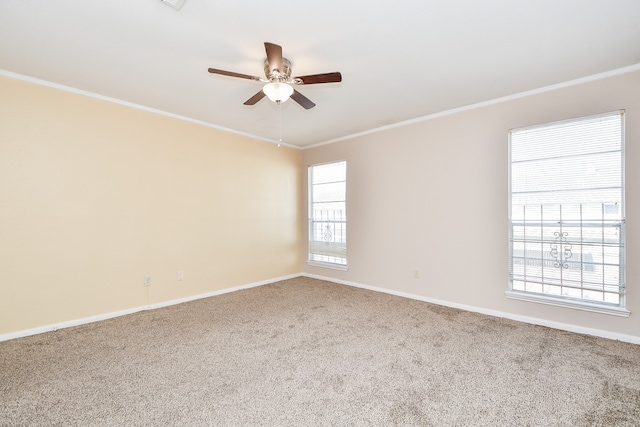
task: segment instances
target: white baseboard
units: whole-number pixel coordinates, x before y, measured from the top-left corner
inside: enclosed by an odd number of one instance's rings
[[[237,291],[262,286],[284,280],[300,277],[302,274],[292,274],[294,275],[283,276],[276,278],[266,280],[224,289],[210,292],[208,293],[196,295],[174,300],[153,304],[152,304],[144,309],[155,309],[192,301]]]
[[[9,340],[59,330],[57,329],[62,329],[105,320],[112,318],[135,313],[147,309],[147,307],[141,307],[139,308],[135,308],[129,309],[82,318],[51,325],[43,326],[0,335],[0,342]]]
[[[93,316],[45,326],[0,335],[0,342],[81,325],[135,313],[146,310],[160,308],[178,304],[260,286],[301,276],[318,279],[345,285],[388,294],[468,311],[522,322],[561,330],[589,335],[636,344],[640,344],[640,337],[631,335],[623,334],[537,318],[461,304],[383,288],[317,275],[305,273],[300,273],[266,280],[224,289],[207,293],[130,309]]]
[[[23,337],[49,332],[80,325],[96,322],[147,310],[160,308],[200,299],[265,285],[276,282],[293,278],[300,277],[300,274],[295,274],[266,280],[224,289],[164,302],[108,313],[88,317],[40,327],[0,335],[0,342]]]
[[[638,336],[617,333],[609,331],[584,327],[576,325],[558,322],[489,309],[461,304],[451,302],[393,290],[366,285],[313,274],[303,273],[301,276],[318,279],[345,285],[388,294],[463,310],[522,322],[556,329],[571,332],[589,335],[626,342],[634,344],[640,344],[640,337]]]

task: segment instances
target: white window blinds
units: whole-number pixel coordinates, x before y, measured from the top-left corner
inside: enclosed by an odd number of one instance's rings
[[[511,130],[510,135],[510,265],[511,290],[601,304],[624,306],[624,178],[623,111],[616,112],[533,127]]]

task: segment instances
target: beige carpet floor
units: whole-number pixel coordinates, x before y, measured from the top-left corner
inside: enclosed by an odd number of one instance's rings
[[[515,322],[303,277],[255,288],[86,325],[0,343],[0,426],[562,426],[640,426],[640,346]]]

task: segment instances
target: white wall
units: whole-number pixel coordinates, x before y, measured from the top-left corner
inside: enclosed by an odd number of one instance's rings
[[[303,154],[303,165],[347,159],[348,272],[304,265],[304,273],[416,296],[516,318],[524,317],[543,324],[565,324],[576,330],[600,330],[611,336],[640,342],[640,266],[636,261],[640,254],[640,131],[640,70],[569,86],[383,131],[305,150]],[[626,183],[628,308],[633,314],[626,318],[506,299],[505,294],[508,284],[508,129],[589,115],[626,108]],[[414,278],[414,270],[419,270],[421,278]],[[302,184],[306,198],[307,181]]]

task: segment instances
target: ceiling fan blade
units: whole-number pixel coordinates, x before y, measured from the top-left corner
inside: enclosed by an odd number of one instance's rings
[[[294,84],[310,84],[329,83],[342,82],[342,77],[340,72],[333,72],[329,73],[318,74],[303,76],[294,77],[293,80]]]
[[[242,104],[247,105],[253,105],[255,104],[263,98],[265,97],[265,93],[261,90]]]
[[[308,110],[309,109],[313,108],[316,104],[312,102],[312,101],[302,94],[294,89],[293,93],[290,97],[304,108]]]
[[[259,77],[249,75],[238,73],[222,70],[211,68],[207,69],[211,73],[240,78],[248,79],[257,81],[261,81]]]
[[[282,73],[283,71],[282,51],[282,47],[272,43],[266,42],[264,43],[267,56],[267,60],[269,64],[269,70],[271,71],[275,69]]]

